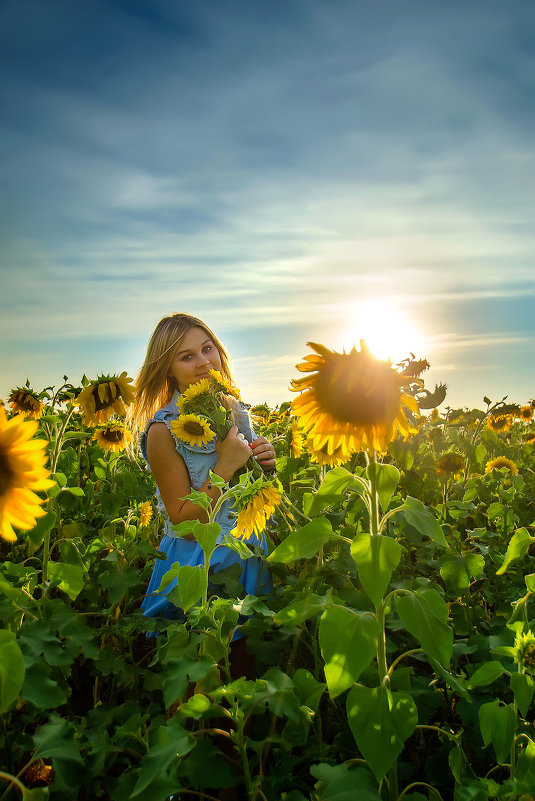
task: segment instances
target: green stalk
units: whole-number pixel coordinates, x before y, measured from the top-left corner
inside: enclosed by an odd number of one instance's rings
[[[377,650],[376,655],[380,684],[389,683],[388,665],[386,655],[385,612],[385,604],[384,599],[376,608],[376,618],[380,628],[377,644]],[[377,551],[374,545],[378,544],[378,539],[381,530],[379,510],[379,499],[377,489],[377,471],[372,469],[369,487],[370,533],[372,537],[372,559],[377,560]],[[390,801],[396,801],[398,794],[397,762],[394,762],[388,773],[389,797]],[[376,463],[375,451],[371,451],[368,455],[369,463]]]

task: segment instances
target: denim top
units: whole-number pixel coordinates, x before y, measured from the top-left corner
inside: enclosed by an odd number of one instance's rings
[[[164,407],[156,412],[148,422],[140,438],[140,446],[142,454],[150,472],[150,467],[147,457],[146,443],[148,430],[154,422],[161,422],[165,423],[173,438],[177,451],[183,459],[189,474],[191,486],[194,490],[199,490],[209,476],[210,471],[215,467],[217,461],[216,444],[216,437],[206,444],[200,445],[190,445],[176,438],[170,427],[170,423],[178,418],[179,414],[177,403],[180,396],[179,390],[175,390],[169,403]],[[221,533],[218,540],[231,531],[235,527],[236,515],[232,499],[228,499],[223,504],[217,514],[215,519],[221,526]],[[240,431],[250,444],[255,439],[247,409],[238,401],[233,412],[234,421]],[[173,530],[158,488],[156,494],[158,510],[164,515],[164,534],[173,537],[177,536]],[[254,543],[259,542],[253,535],[250,542]]]

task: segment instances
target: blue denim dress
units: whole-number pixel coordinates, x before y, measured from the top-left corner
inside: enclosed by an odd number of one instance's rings
[[[164,575],[174,562],[195,566],[204,564],[204,553],[198,542],[178,537],[174,532],[158,489],[156,495],[158,508],[164,518],[164,534],[158,548],[166,554],[166,560],[156,560],[145,598],[142,603],[145,616],[153,617],[160,616],[169,619],[183,619],[183,612],[168,601],[166,594],[178,584],[176,579],[166,588],[165,593],[156,593]],[[140,440],[141,451],[149,469],[146,446],[147,434],[150,427],[154,422],[165,422],[175,443],[177,451],[183,459],[189,474],[192,489],[200,490],[217,461],[216,438],[203,445],[189,445],[175,438],[169,424],[179,416],[177,404],[180,394],[176,389],[169,403],[157,412],[148,422]],[[268,570],[262,571],[263,560],[254,556],[244,560],[228,547],[220,546],[212,554],[210,566],[211,572],[217,572],[238,563],[243,569],[239,580],[244,589],[244,594],[268,593],[272,587]],[[215,518],[221,526],[218,542],[235,527],[236,513],[231,498],[223,503]],[[235,423],[249,443],[254,439],[247,410],[240,404],[234,413]],[[253,535],[248,542],[261,546],[267,555],[266,535],[262,534],[260,540]]]

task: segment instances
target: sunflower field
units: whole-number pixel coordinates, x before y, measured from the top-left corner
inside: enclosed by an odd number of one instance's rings
[[[155,485],[124,422],[135,391],[126,373],[36,391],[28,384],[12,391],[0,413],[0,799],[146,801],[231,798],[252,801],[476,801],[535,798],[535,447],[534,402],[483,399],[482,409],[450,409],[444,384],[427,391],[422,378],[428,362],[408,360],[394,367],[371,356],[362,343],[361,350],[338,355],[317,344],[298,368],[303,375],[292,382],[295,399],[273,409],[264,404],[249,410],[257,432],[272,441],[278,456],[276,478],[245,472],[234,487],[219,486],[234,496],[241,521],[227,545],[244,557],[260,554],[247,533],[265,524],[273,589],[268,596],[242,596],[238,566],[209,575],[210,556],[216,547],[217,523],[192,523],[206,556],[205,569],[173,564],[167,577],[181,577],[169,599],[187,615],[174,622],[144,617],[140,608],[158,551],[163,522],[154,502]],[[229,660],[230,642],[238,626],[256,663],[253,677],[232,678]],[[209,497],[189,496],[209,507]]]

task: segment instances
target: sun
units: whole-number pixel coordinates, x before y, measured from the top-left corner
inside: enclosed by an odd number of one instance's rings
[[[391,299],[375,298],[355,302],[348,306],[344,316],[346,324],[341,334],[341,346],[347,350],[358,344],[361,339],[365,340],[371,352],[379,359],[390,360],[395,364],[408,357],[412,353],[418,358],[425,357],[428,344],[424,335],[415,322]]]

